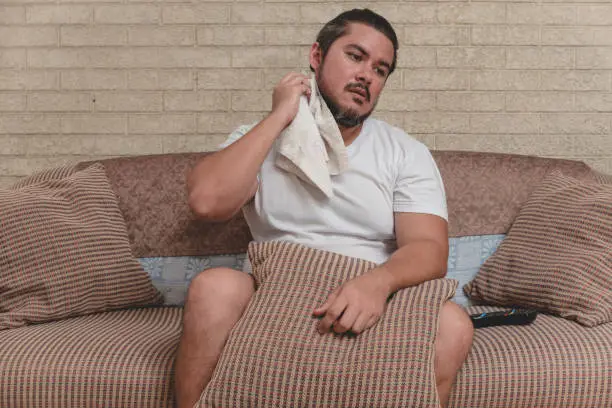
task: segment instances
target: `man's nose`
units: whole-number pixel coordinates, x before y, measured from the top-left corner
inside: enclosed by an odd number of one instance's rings
[[[367,86],[371,84],[372,80],[372,76],[373,74],[366,68],[364,68],[359,71],[356,78],[358,81]]]

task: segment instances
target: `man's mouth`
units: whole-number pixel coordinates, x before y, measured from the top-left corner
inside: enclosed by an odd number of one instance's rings
[[[355,94],[368,101],[370,100],[370,97],[368,89],[360,85],[356,85],[350,86],[350,84],[347,88],[348,91]]]

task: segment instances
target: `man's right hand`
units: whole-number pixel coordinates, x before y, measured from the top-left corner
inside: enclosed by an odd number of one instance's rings
[[[299,73],[291,72],[283,77],[274,89],[272,99],[272,110],[270,114],[276,116],[281,120],[285,127],[291,123],[295,117],[298,111],[300,98],[303,94],[310,98],[311,91],[310,86],[310,80],[308,76]]]

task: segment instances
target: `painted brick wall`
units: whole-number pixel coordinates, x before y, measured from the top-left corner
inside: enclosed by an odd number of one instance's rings
[[[271,89],[287,70],[307,70],[307,52],[321,24],[346,8],[368,6],[386,16],[395,26],[401,42],[398,69],[390,79],[378,107],[377,116],[399,125],[432,148],[509,152],[582,159],[601,170],[612,173],[612,6],[607,0],[573,1],[390,1],[368,2],[275,1],[87,0],[0,0],[0,185],[6,185],[35,170],[72,161],[121,155],[202,150],[215,146],[237,125],[259,119],[271,106]]]

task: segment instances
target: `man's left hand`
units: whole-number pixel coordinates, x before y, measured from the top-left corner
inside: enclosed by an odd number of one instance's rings
[[[346,282],[332,292],[328,297],[325,303],[313,311],[314,316],[322,318],[318,324],[318,331],[322,334],[332,331],[339,334],[350,332],[354,334],[358,334],[371,327],[376,323],[385,311],[387,300],[391,293],[391,276],[389,272],[379,267]]]

